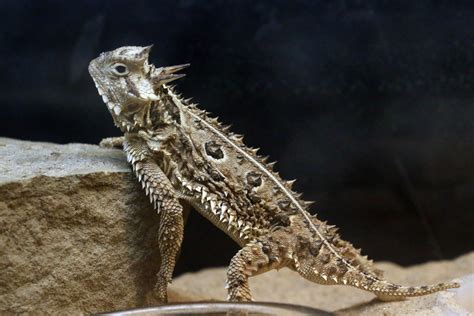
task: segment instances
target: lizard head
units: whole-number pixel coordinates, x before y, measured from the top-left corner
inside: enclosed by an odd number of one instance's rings
[[[89,67],[89,72],[93,79],[99,93],[102,97],[108,108],[113,118],[116,125],[124,132],[129,132],[141,127],[145,126],[151,105],[160,100],[160,90],[163,85],[173,80],[183,77],[183,74],[173,74],[177,71],[189,66],[189,64],[156,68],[152,65],[148,63],[148,57],[152,46],[141,47],[135,46],[127,46],[116,49],[112,51],[103,53],[98,57],[90,62]]]

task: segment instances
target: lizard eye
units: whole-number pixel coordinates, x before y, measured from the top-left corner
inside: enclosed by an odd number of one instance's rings
[[[118,76],[124,76],[128,74],[129,72],[129,71],[126,65],[118,63],[113,65],[112,70],[113,73]]]

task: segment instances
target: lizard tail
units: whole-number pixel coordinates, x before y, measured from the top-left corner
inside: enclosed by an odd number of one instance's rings
[[[368,289],[372,292],[377,295],[380,300],[386,301],[401,300],[405,298],[410,297],[421,296],[449,289],[455,288],[459,288],[460,284],[455,282],[451,283],[441,283],[432,285],[424,286],[403,286],[395,284],[390,283],[385,281],[377,281]]]

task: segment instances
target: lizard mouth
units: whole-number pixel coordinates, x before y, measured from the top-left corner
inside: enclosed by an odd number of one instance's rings
[[[89,73],[90,73],[95,85],[97,90],[99,94],[102,98],[104,103],[106,104],[110,111],[117,115],[120,115],[121,111],[121,109],[119,105],[115,103],[110,100],[108,95],[107,95],[99,82],[95,79],[97,75],[94,75],[98,72],[92,64],[90,64],[89,69]],[[107,88],[108,92],[111,92],[108,90]]]
[[[133,127],[125,121],[119,118],[119,116],[122,112],[121,106],[109,98],[111,94],[113,97],[113,92],[108,89],[104,89],[98,80],[96,80],[96,74],[99,70],[91,63],[89,66],[89,73],[90,73],[95,85],[99,95],[101,96],[103,101],[106,105],[112,115],[115,125],[123,131],[127,131],[128,132],[132,131]]]
[[[94,82],[96,87],[99,94],[102,98],[103,102],[106,104],[110,111],[114,111],[112,112],[116,115],[120,115],[121,111],[121,107],[110,100],[106,93],[104,91],[96,81],[94,78]]]

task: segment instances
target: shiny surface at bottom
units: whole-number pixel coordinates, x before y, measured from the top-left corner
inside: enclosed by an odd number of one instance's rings
[[[287,304],[252,302],[237,303],[235,302],[196,302],[194,303],[188,303],[170,304],[161,306],[126,310],[113,312],[102,313],[96,315],[111,316],[117,316],[121,315],[134,316],[175,315],[251,315],[332,315],[331,313],[303,306]]]

